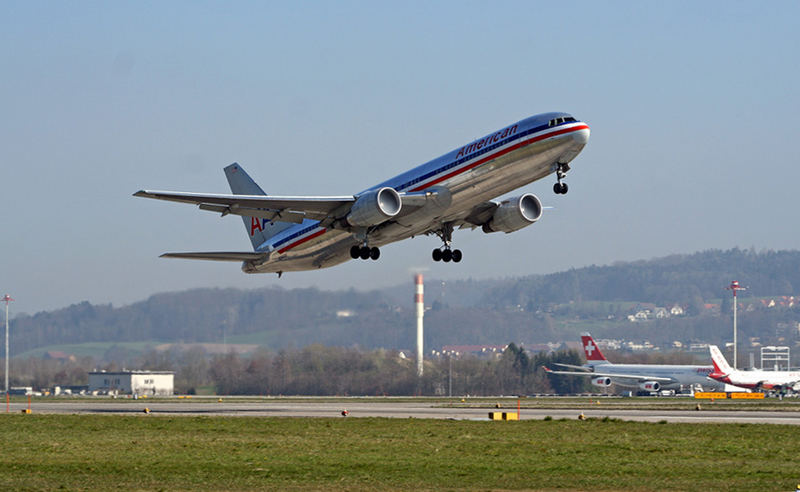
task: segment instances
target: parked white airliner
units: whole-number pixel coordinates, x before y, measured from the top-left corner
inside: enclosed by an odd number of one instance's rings
[[[707,376],[714,380],[743,388],[758,390],[774,390],[778,391],[785,390],[800,391],[800,371],[768,371],[755,369],[751,370],[741,370],[732,368],[716,345],[710,345],[709,348],[715,370]]]
[[[631,364],[612,364],[605,357],[589,333],[583,333],[581,338],[587,362],[584,366],[572,366],[564,364],[558,364],[580,370],[578,371],[554,371],[546,369],[550,374],[559,374],[585,376],[590,377],[593,385],[601,387],[608,387],[615,384],[625,387],[635,388],[644,392],[656,392],[662,390],[686,390],[700,385],[703,389],[724,390],[725,384],[710,380],[706,377],[713,371],[713,366],[683,365]]]
[[[536,222],[542,215],[542,204],[535,195],[528,193],[497,201],[498,197],[551,174],[556,173],[555,194],[566,194],[568,189],[563,181],[572,161],[588,142],[590,130],[588,125],[565,113],[547,113],[530,117],[500,129],[429,162],[354,195],[342,196],[269,196],[235,163],[223,168],[233,194],[217,194],[140,190],[134,196],[195,204],[202,210],[242,216],[254,251],[166,253],[162,257],[244,262],[241,269],[247,273],[299,271],[335,266],[351,258],[376,259],[380,256],[379,246],[423,234],[436,234],[444,245],[432,252],[433,261],[458,262],[462,259],[462,251],[450,248],[454,228],[481,227],[484,232],[513,232]]]

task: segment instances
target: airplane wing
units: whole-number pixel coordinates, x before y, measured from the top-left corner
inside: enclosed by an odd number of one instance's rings
[[[254,260],[258,260],[266,258],[269,254],[258,252],[183,252],[179,253],[164,253],[159,257],[168,258],[197,259],[200,260],[225,261],[234,261],[236,262]]]
[[[230,214],[264,218],[277,221],[301,223],[305,218],[316,220],[323,220],[341,209],[348,210],[357,198],[350,196],[272,196],[256,195],[212,194],[150,190],[140,190],[132,196],[184,203],[196,204],[201,209],[220,213],[224,216]]]
[[[468,228],[468,227],[473,229],[482,225],[489,221],[498,207],[500,206],[500,202],[494,201],[487,201],[475,205],[467,216],[455,224],[461,229]]]
[[[570,368],[579,370],[583,370],[584,372],[591,373],[591,369],[588,368],[584,366],[579,366],[567,364],[559,363],[553,363],[553,365],[558,365],[558,366]]]
[[[674,378],[669,378],[643,375],[621,374],[613,373],[591,372],[569,371],[555,371],[545,368],[546,372],[551,374],[566,375],[573,375],[597,377],[604,377],[620,379],[629,379],[641,382],[649,381],[666,382],[674,382]]]
[[[149,190],[140,190],[132,196],[199,205],[200,209],[219,213],[224,216],[230,214],[263,218],[273,221],[300,223],[305,219],[328,221],[346,216],[358,198],[354,196],[277,196],[225,194],[213,194]],[[424,191],[420,192],[400,192],[402,207],[401,216],[427,205],[431,199],[439,195],[438,191]]]

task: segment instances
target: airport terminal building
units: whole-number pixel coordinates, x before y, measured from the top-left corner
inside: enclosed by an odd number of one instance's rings
[[[174,371],[143,371],[131,370],[110,372],[104,371],[97,371],[89,372],[88,377],[89,393],[95,392],[106,394],[125,394],[155,396],[172,396],[174,392]]]

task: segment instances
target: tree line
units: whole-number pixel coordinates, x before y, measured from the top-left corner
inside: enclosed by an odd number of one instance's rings
[[[246,357],[232,352],[222,355],[208,356],[200,349],[155,351],[151,350],[129,362],[144,370],[175,371],[175,393],[190,394],[209,391],[222,395],[407,396],[411,395],[452,396],[526,395],[541,393],[577,393],[588,390],[586,378],[547,375],[542,367],[560,363],[581,364],[581,355],[575,350],[531,355],[522,348],[512,343],[502,355],[489,357],[467,356],[433,358],[425,361],[422,378],[417,378],[415,361],[394,350],[369,350],[318,345],[272,352],[263,349]],[[92,358],[86,357],[71,361],[48,360],[33,357],[12,360],[10,371],[10,386],[32,386],[38,389],[87,384],[87,371],[98,369],[113,371],[123,369],[123,365],[115,361],[97,366]]]

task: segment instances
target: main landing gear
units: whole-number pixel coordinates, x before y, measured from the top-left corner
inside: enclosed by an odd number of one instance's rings
[[[364,260],[370,259],[377,260],[380,256],[380,249],[376,247],[369,247],[365,245],[363,246],[353,245],[350,250],[350,254],[351,258],[356,259],[360,258]]]
[[[381,257],[381,250],[375,247],[370,248],[369,246],[353,246],[350,250],[350,258],[354,259],[360,258],[363,260],[367,260],[371,259],[376,260]]]
[[[568,188],[567,184],[562,182],[570,168],[567,163],[558,163],[556,169],[557,183],[553,185],[554,194],[565,194],[568,192]]]
[[[434,249],[432,252],[432,259],[437,262],[442,261],[446,263],[452,261],[456,263],[460,262],[463,256],[461,250],[458,249],[452,250],[448,247],[445,247],[440,249]]]
[[[441,238],[444,244],[442,248],[434,249],[432,252],[432,258],[435,262],[442,261],[446,263],[452,261],[456,263],[460,262],[463,256],[461,250],[457,249],[451,250],[451,247],[453,227],[452,223],[442,224],[442,229],[434,232]]]

